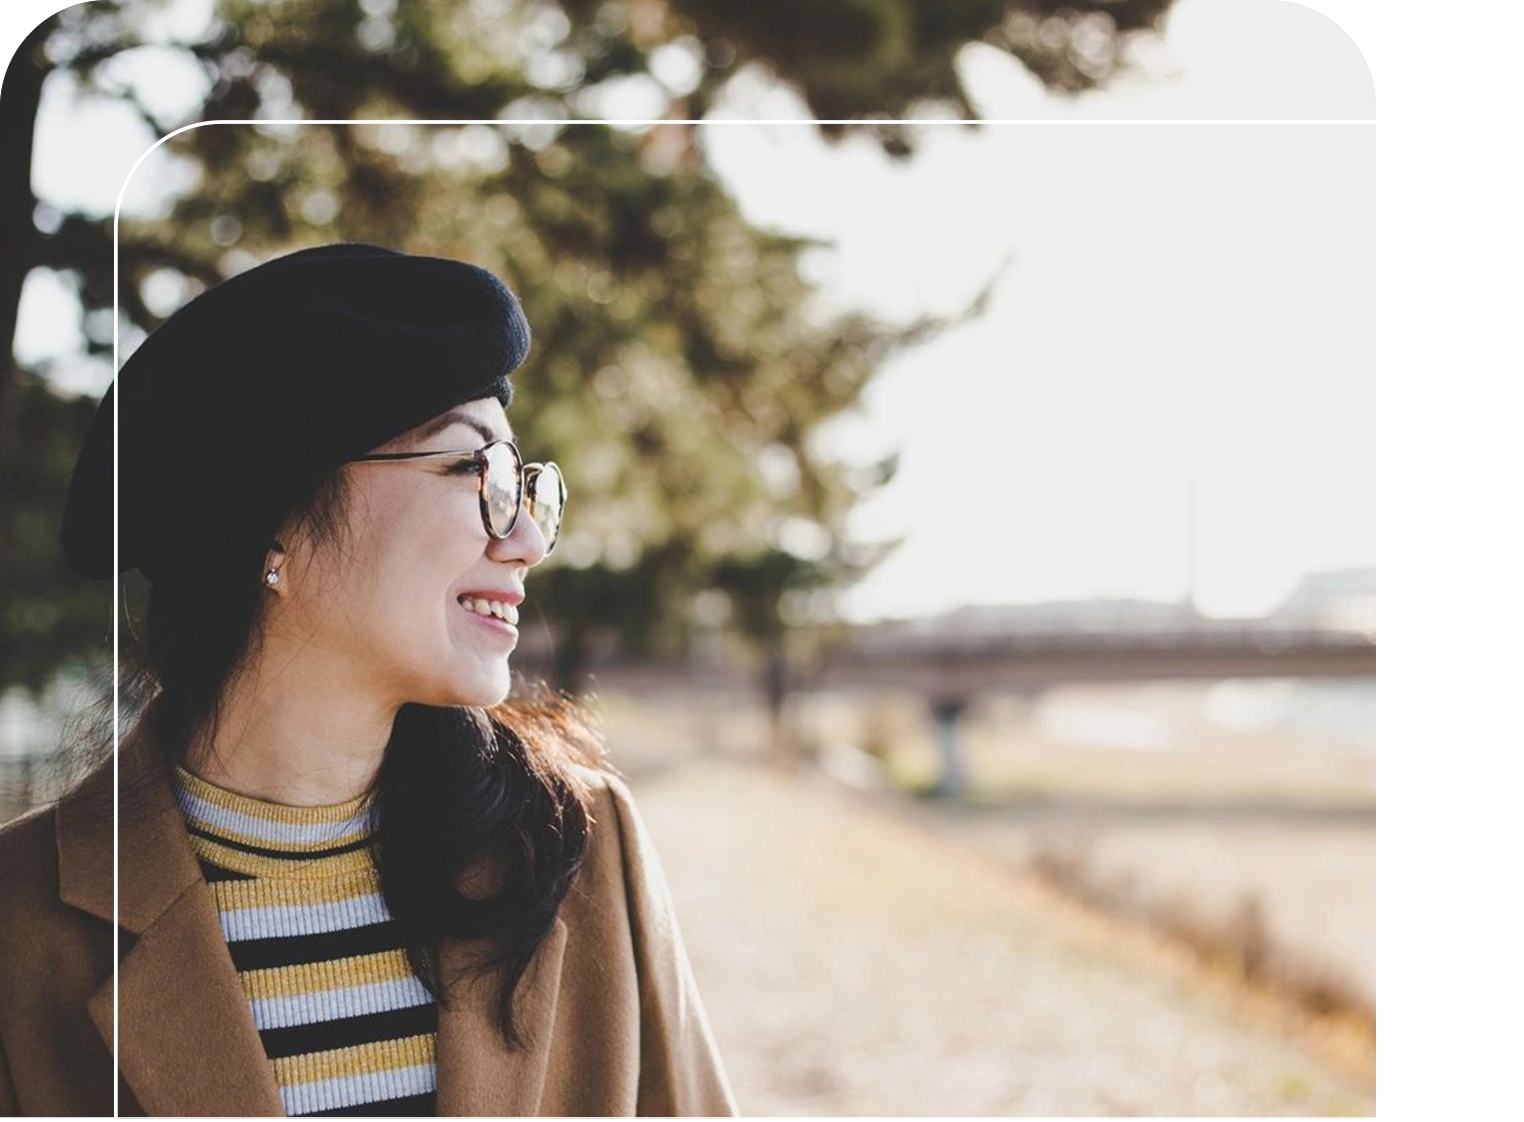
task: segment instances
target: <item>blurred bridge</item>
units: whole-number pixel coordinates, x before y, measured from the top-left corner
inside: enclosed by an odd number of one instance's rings
[[[1268,678],[1373,678],[1376,674],[1376,643],[1372,633],[1288,625],[1270,620],[1199,620],[1168,626],[1121,626],[1108,628],[950,627],[944,620],[899,621],[854,629],[838,642],[821,644],[820,653],[811,663],[772,667],[762,677],[775,705],[786,692],[897,690],[923,696],[936,724],[943,765],[942,792],[956,795],[966,786],[959,731],[960,716],[980,694],[1013,693],[1031,697],[1063,684],[1193,679]],[[586,670],[601,690],[648,692],[733,684],[737,674],[699,656],[681,664],[606,658],[593,658]],[[548,651],[531,642],[514,657],[518,667],[544,675]]]
[[[1377,671],[1375,639],[1362,634],[1229,621],[1219,625],[1215,621],[1206,625],[1164,630],[1080,631],[1012,631],[990,634],[960,634],[920,628],[913,624],[877,626],[856,635],[822,661],[817,674],[798,684],[807,688],[911,689],[935,697],[955,698],[991,691],[1034,693],[1060,684],[1178,679],[1373,677]]]
[[[1355,632],[1269,626],[1258,622],[1215,621],[1189,628],[1094,631],[1058,630],[961,633],[916,622],[873,625],[852,630],[839,642],[824,644],[817,659],[789,667],[786,685],[789,690],[904,690],[923,694],[935,703],[990,692],[1038,693],[1056,686],[1078,682],[1120,682],[1177,679],[1217,680],[1242,677],[1301,678],[1359,678],[1376,676],[1375,638]],[[689,687],[733,680],[735,674],[698,656],[686,661],[637,660],[613,655],[593,656],[585,669],[603,688],[623,691]],[[514,656],[515,665],[531,674],[549,676],[550,644],[527,635]]]

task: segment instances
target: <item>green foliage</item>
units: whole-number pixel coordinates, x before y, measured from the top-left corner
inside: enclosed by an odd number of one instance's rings
[[[732,626],[773,651],[790,624],[829,616],[829,592],[865,571],[885,550],[848,546],[844,519],[860,497],[892,475],[893,460],[857,474],[819,452],[820,425],[852,406],[887,355],[946,325],[930,320],[890,327],[858,314],[824,319],[797,265],[806,243],[750,227],[705,162],[693,126],[675,121],[636,131],[587,122],[609,81],[663,78],[668,118],[702,117],[729,77],[753,63],[795,87],[820,117],[859,118],[893,152],[907,152],[912,137],[886,117],[942,102],[971,114],[953,65],[959,48],[976,40],[1006,47],[1059,89],[1083,89],[1113,72],[1125,36],[1155,24],[1169,1],[783,0],[755,8],[693,0],[518,2],[507,0],[222,0],[207,36],[175,45],[205,68],[209,92],[181,121],[157,121],[103,65],[135,44],[163,2],[108,0],[65,10],[44,50],[49,65],[72,69],[86,86],[134,104],[160,135],[179,123],[259,117],[315,120],[539,118],[535,123],[418,126],[410,124],[211,125],[186,131],[164,146],[196,179],[159,220],[122,223],[122,312],[143,331],[203,287],[273,254],[333,240],[364,241],[473,261],[498,273],[522,296],[536,338],[512,414],[530,459],[554,456],[566,469],[573,498],[557,561],[537,576],[557,629],[563,683],[600,633],[635,651],[677,653],[689,641],[689,601],[704,588],[729,598]],[[67,214],[49,235],[28,230],[36,262],[79,275],[85,311],[111,306],[110,223]],[[49,566],[29,526],[8,562]],[[41,617],[8,610],[8,650]],[[41,508],[55,518],[63,497],[55,481]],[[74,428],[61,427],[59,456],[78,446]],[[54,597],[77,595],[55,580]]]
[[[61,398],[35,376],[25,372],[11,384],[16,413],[16,432],[4,469],[9,484],[5,516],[0,522],[0,570],[6,575],[0,601],[0,682],[20,686],[38,695],[60,665],[85,658],[110,660],[111,586],[60,578],[65,566],[58,538],[60,499],[66,491],[74,462],[96,407],[88,398]]]

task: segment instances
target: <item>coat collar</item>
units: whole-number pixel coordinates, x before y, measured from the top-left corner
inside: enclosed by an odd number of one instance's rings
[[[88,1014],[110,1050],[113,1039],[113,992],[117,995],[121,1039],[117,1059],[121,1075],[144,1111],[151,1115],[284,1115],[284,1109],[239,979],[226,948],[212,894],[207,891],[175,801],[170,766],[155,737],[153,702],[121,743],[117,757],[123,793],[117,818],[123,958],[88,1001]],[[568,926],[559,918],[527,968],[515,996],[515,1010],[529,1047],[509,1052],[495,1026],[496,976],[464,979],[439,1011],[437,1046],[437,1114],[458,1116],[533,1115],[538,1111],[547,1071]],[[109,922],[113,921],[113,766],[108,759],[58,803],[56,822],[61,901]],[[483,948],[473,940],[446,940],[440,951],[444,977],[456,978]]]

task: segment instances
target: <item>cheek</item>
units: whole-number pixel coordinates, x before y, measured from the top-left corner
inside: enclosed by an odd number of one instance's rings
[[[371,616],[388,640],[413,649],[447,635],[451,613],[459,610],[452,595],[483,554],[483,536],[474,505],[469,512],[477,519],[474,525],[463,516],[460,501],[432,503],[398,516],[390,529],[372,546],[377,563],[370,597],[374,605]]]
[[[368,485],[356,504],[351,528],[353,581],[343,596],[358,641],[376,661],[421,672],[436,671],[460,639],[461,620],[451,619],[462,612],[452,595],[480,561],[485,547],[476,493],[466,481],[423,478],[402,472],[365,480]]]
[[[473,480],[460,477],[446,477],[398,472],[393,478],[381,480],[357,506],[362,524],[356,528],[374,557],[392,560],[397,567],[428,568],[430,557],[454,557],[480,547],[481,533],[479,503]]]

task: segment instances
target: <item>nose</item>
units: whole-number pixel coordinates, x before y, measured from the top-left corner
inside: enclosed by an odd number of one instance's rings
[[[544,560],[547,553],[546,542],[544,535],[534,518],[530,516],[527,506],[522,506],[508,537],[501,540],[488,536],[488,556],[498,561],[521,564],[526,568],[532,568]]]

